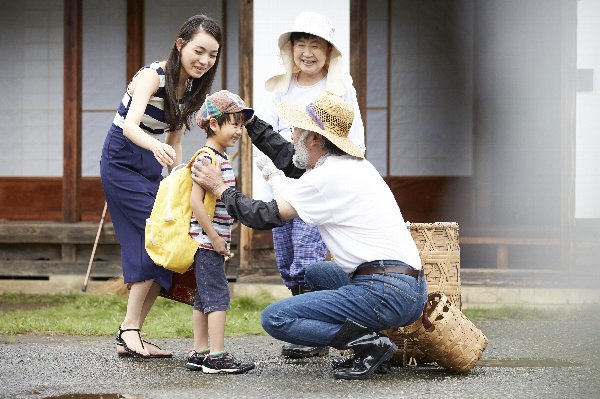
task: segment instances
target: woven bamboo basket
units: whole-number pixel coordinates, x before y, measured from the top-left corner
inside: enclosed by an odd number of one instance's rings
[[[443,292],[450,301],[460,309],[462,304],[460,290],[460,257],[458,224],[454,222],[414,223],[406,222],[418,249],[427,284],[428,292]],[[386,329],[382,332],[391,338],[399,348],[392,360],[393,364],[406,366],[432,362],[429,358],[404,336],[404,327]]]
[[[428,295],[426,310],[423,318],[403,329],[403,335],[423,353],[441,366],[457,372],[463,373],[468,371],[476,365],[487,345],[488,341],[484,334],[442,293],[436,292]]]
[[[407,223],[412,235],[418,249],[427,283],[428,292],[443,292],[456,307],[461,308],[460,281],[460,270],[459,227],[457,223],[453,222],[438,222],[434,223]]]

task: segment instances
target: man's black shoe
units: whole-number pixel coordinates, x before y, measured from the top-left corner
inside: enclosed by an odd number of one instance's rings
[[[319,347],[314,347],[292,344],[285,344],[282,348],[282,355],[289,358],[306,358],[318,356],[326,356],[329,352],[329,347],[325,346]]]
[[[354,355],[350,356],[331,360],[332,370],[337,370],[346,368],[350,368],[354,367],[354,363],[356,359]],[[375,374],[386,374],[391,372],[391,365],[389,360],[383,362],[379,365],[375,371]]]
[[[397,350],[397,346],[386,336],[381,335],[377,332],[348,319],[342,326],[332,341],[330,345],[337,349],[352,349],[354,353],[354,358],[351,367],[345,368],[339,368],[334,370],[334,377],[338,379],[366,379],[372,376],[382,363],[389,361]]]

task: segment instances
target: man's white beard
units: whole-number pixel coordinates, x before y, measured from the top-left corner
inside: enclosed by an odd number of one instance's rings
[[[294,146],[295,152],[292,159],[293,163],[297,168],[304,169],[312,169],[308,167],[309,159],[309,153],[308,149],[305,144],[306,137],[308,136],[309,132],[303,132],[302,135]]]

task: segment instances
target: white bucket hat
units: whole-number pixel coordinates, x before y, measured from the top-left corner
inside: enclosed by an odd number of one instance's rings
[[[326,90],[341,96],[346,93],[348,84],[351,84],[351,79],[349,74],[344,67],[342,60],[342,54],[338,46],[334,35],[335,29],[329,19],[325,15],[313,12],[302,12],[296,18],[292,29],[284,32],[279,36],[278,43],[280,53],[273,64],[265,84],[266,91],[283,93],[287,92],[293,74],[294,64],[292,50],[292,45],[290,39],[292,32],[305,32],[319,37],[329,42],[332,46],[331,54],[329,58]]]
[[[302,32],[311,34],[322,38],[330,43],[338,53],[341,53],[334,37],[335,29],[328,17],[322,14],[314,12],[301,12],[296,18],[292,29],[281,34],[278,40],[278,45],[280,49],[289,41],[292,32]]]

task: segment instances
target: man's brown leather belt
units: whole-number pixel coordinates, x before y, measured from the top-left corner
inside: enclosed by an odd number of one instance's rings
[[[383,267],[379,265],[370,265],[368,266],[360,267],[355,270],[354,275],[384,274],[385,273],[395,273],[407,275],[418,279],[419,274],[419,270],[414,269],[410,267],[398,265],[383,265]]]

